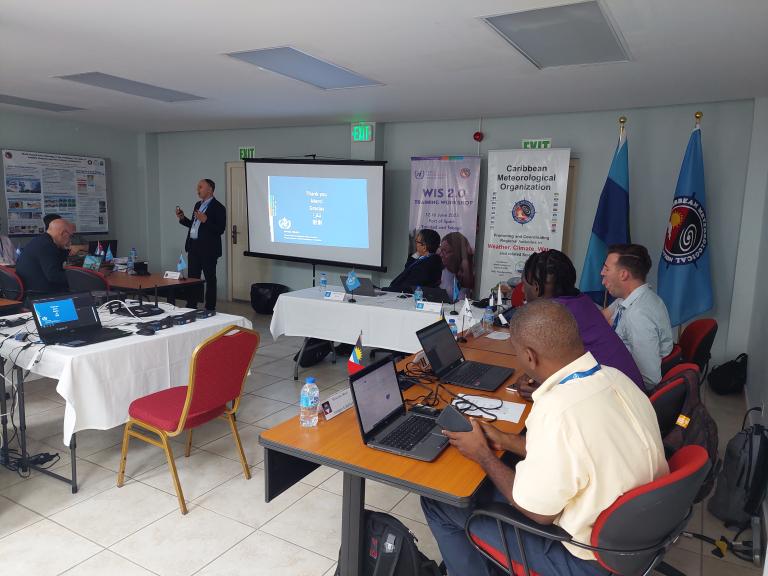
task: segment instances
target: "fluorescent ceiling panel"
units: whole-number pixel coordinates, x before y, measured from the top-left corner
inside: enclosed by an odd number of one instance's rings
[[[609,22],[597,1],[583,2],[483,18],[487,23],[537,67],[541,68],[623,61],[630,60],[620,41],[619,36]]]
[[[243,52],[228,53],[227,55],[264,69],[301,81],[326,90],[381,85],[380,83],[330,63],[323,61],[291,47],[276,47]]]
[[[107,74],[99,72],[89,72],[87,73],[59,76],[59,78],[106,89],[165,102],[179,102],[201,100],[205,98],[190,94]]]
[[[83,108],[69,106],[48,102],[16,97],[4,94],[0,94],[0,104],[6,104],[56,112],[63,112],[83,110]]]

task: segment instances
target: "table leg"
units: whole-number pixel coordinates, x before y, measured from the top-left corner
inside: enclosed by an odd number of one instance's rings
[[[176,299],[175,298],[175,290],[173,286],[169,286],[167,294],[166,297],[166,301],[171,304],[175,306]]]
[[[3,385],[0,391],[0,415],[1,413],[0,419],[2,426],[2,446],[0,449],[0,463],[7,465],[9,461],[8,430],[7,424],[8,424],[7,412],[6,389],[5,380],[3,380]],[[5,378],[5,360],[0,357],[0,372]]]
[[[309,338],[305,338],[301,348],[297,356],[295,361],[294,372],[294,380],[297,381],[299,376],[299,362],[301,359],[306,346],[309,341]]]
[[[265,447],[264,452],[265,490],[265,502],[269,502],[291,487],[320,466],[318,464]]]
[[[22,368],[16,367],[15,369],[19,419],[19,441],[22,461],[21,468],[23,472],[27,472],[29,465],[29,457],[26,444],[26,428],[25,405],[24,391],[23,372]]]
[[[342,529],[341,535],[340,576],[357,576],[363,573],[363,564],[364,514],[365,478],[344,472],[343,478]]]
[[[77,481],[76,460],[76,435],[74,432],[71,437],[70,444],[71,470],[71,490],[73,494],[77,493],[78,489]]]
[[[332,359],[331,357],[332,364],[335,364],[337,359],[337,357],[334,342],[331,342],[331,351]]]

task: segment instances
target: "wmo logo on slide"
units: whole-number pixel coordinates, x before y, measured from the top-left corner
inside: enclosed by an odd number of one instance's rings
[[[522,224],[526,224],[533,220],[536,212],[534,205],[529,201],[524,199],[515,203],[512,208],[512,216],[515,222]]]
[[[702,256],[707,245],[707,222],[705,210],[694,197],[678,197],[674,201],[665,237],[663,252],[663,258],[668,264],[677,265],[694,263]]]

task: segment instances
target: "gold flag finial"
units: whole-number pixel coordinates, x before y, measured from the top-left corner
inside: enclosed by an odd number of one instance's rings
[[[620,125],[620,133],[621,135],[624,131],[626,122],[627,122],[627,118],[624,116],[620,116],[618,120]]]
[[[703,113],[701,111],[697,111],[696,113],[695,111],[696,126],[699,127],[701,122],[701,118],[703,117]]]

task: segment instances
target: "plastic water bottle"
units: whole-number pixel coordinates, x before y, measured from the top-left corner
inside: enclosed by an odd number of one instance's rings
[[[415,290],[413,295],[414,303],[415,307],[418,303],[418,302],[423,301],[424,297],[423,296],[423,292],[420,286],[417,286]]]
[[[135,248],[136,247],[132,247],[129,254],[127,263],[127,267],[129,271],[133,271],[134,270],[134,266],[137,256],[137,252]]]
[[[317,426],[318,418],[319,390],[315,382],[315,377],[307,377],[305,383],[300,392],[300,423],[302,427],[313,427]]]
[[[455,319],[449,319],[449,327],[454,339],[458,339],[458,327],[457,327]]]
[[[327,273],[323,272],[320,277],[319,284],[320,292],[323,293],[327,290],[328,282]]]
[[[491,330],[493,326],[494,322],[494,313],[492,308],[489,305],[485,310],[482,323],[483,323],[483,327],[487,330]]]

